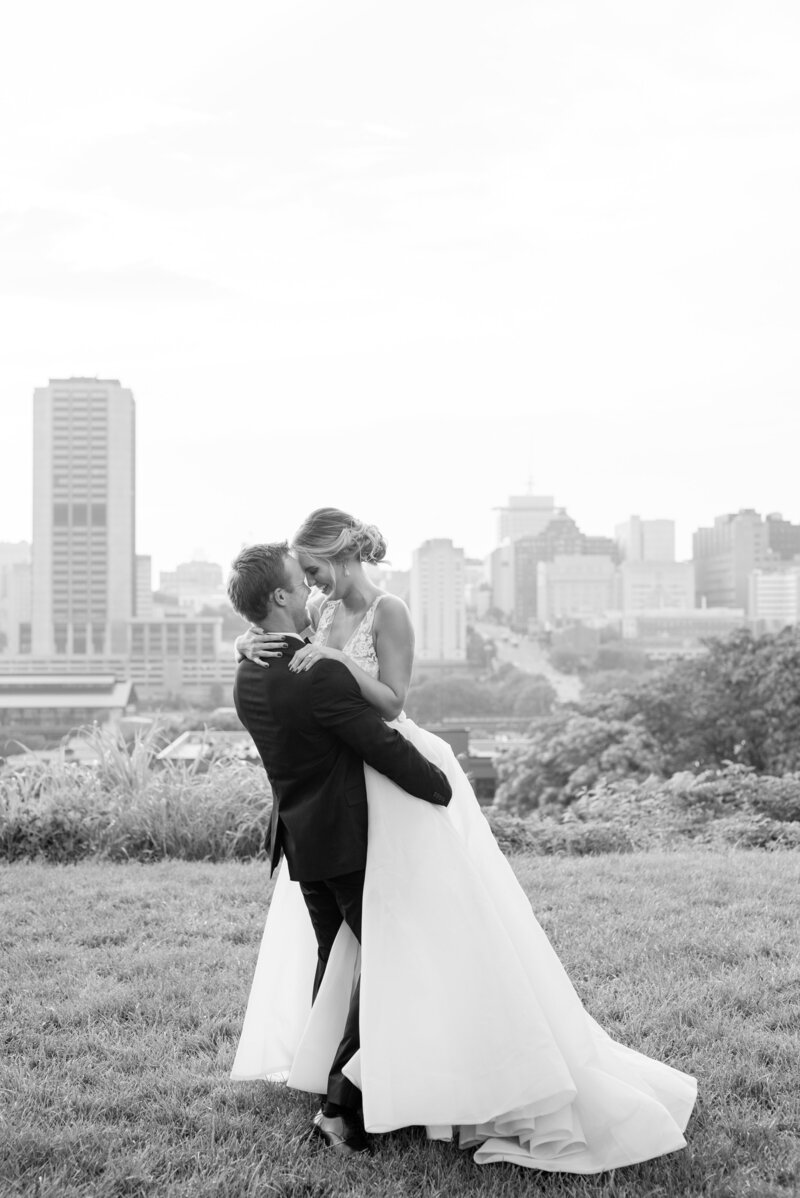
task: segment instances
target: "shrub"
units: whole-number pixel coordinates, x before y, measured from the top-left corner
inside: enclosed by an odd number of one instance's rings
[[[241,761],[211,760],[196,769],[157,761],[157,731],[126,747],[104,732],[96,733],[97,765],[35,762],[0,773],[0,859],[37,858],[65,864],[93,856],[114,860],[178,858],[211,861],[261,857],[271,813],[269,790],[263,770]],[[523,816],[496,805],[484,812],[501,847],[505,853],[583,855],[696,845],[779,850],[800,849],[800,775],[763,776],[739,764],[721,769],[679,773],[670,778],[596,780],[576,796],[568,807],[550,803]]]

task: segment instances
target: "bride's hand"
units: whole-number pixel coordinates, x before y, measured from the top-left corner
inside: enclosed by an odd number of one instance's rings
[[[260,628],[252,625],[247,631],[236,638],[235,645],[237,654],[248,659],[256,664],[269,668],[268,658],[280,658],[288,645],[286,639],[274,633],[266,633]]]
[[[316,662],[325,658],[333,660],[343,660],[343,654],[338,650],[313,644],[309,644],[298,650],[293,656],[288,668],[291,672],[300,672],[310,669]]]

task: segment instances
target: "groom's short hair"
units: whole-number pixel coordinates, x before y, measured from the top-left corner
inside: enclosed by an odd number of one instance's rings
[[[227,592],[233,608],[251,623],[260,624],[268,614],[272,594],[279,588],[289,588],[289,580],[286,573],[285,560],[289,552],[288,541],[278,543],[267,543],[250,545],[242,549],[232,563],[231,570],[227,583]]]

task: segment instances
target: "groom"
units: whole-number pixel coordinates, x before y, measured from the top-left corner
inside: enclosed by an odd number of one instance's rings
[[[363,765],[365,761],[411,796],[446,806],[452,794],[448,779],[396,730],[390,728],[363,698],[354,677],[342,663],[323,657],[311,670],[294,673],[287,668],[294,653],[305,643],[302,634],[310,622],[306,606],[309,593],[302,570],[285,543],[249,545],[234,559],[227,590],[234,609],[248,621],[284,638],[287,647],[268,671],[245,658],[238,666],[233,697],[239,718],[253,738],[267,772],[273,793],[273,811],[267,843],[272,873],[284,854],[291,878],[299,882],[318,942],[318,960],[312,999],[316,997],[337,932],[344,920],[361,942],[361,911],[367,847],[367,800]],[[357,1114],[361,1093],[343,1074],[343,1067],[359,1047],[359,988],[356,984],[343,1035],[330,1071],[324,1104],[314,1119],[314,1131],[342,1154],[365,1151],[369,1147]]]

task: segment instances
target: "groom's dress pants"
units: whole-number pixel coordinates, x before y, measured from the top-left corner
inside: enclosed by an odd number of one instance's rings
[[[365,871],[361,870],[337,877],[313,882],[299,882],[310,915],[318,946],[318,960],[314,982],[312,1000],[316,999],[332,946],[343,920],[347,923],[360,944],[363,890]],[[343,1075],[342,1068],[359,1048],[359,1011],[360,979],[354,988],[343,1036],[333,1062],[328,1080],[327,1101],[343,1107],[358,1108],[361,1098],[360,1091]]]

